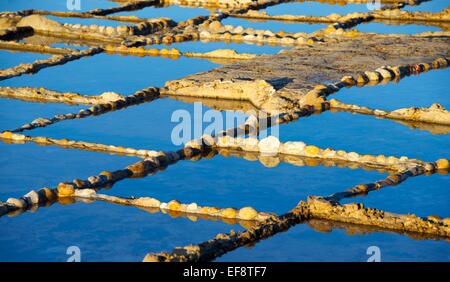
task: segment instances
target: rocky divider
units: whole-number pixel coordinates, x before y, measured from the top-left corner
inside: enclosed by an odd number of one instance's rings
[[[97,175],[88,177],[86,180],[76,179],[70,182],[60,182],[56,188],[50,188],[46,187],[36,191],[34,189],[19,199],[11,198],[6,202],[0,202],[0,216],[19,210],[37,209],[40,206],[45,206],[49,203],[54,202],[56,198],[75,197],[77,193],[80,197],[84,192],[80,190],[91,189],[97,191],[106,187],[110,187],[117,182],[127,178],[141,178],[165,169],[168,166],[176,163],[180,160],[196,160],[208,155],[211,151],[209,150],[199,150],[192,148],[183,148],[176,152],[146,151],[147,157],[143,160],[132,164],[123,169],[117,170],[112,172],[108,171],[102,171]],[[7,133],[5,138],[10,138],[11,133]],[[85,190],[86,194],[92,194],[90,190]],[[6,135],[4,131],[2,138]]]
[[[105,195],[96,193],[96,191],[92,189],[81,189],[79,190],[75,190],[73,197],[94,200],[100,200],[120,204],[148,208],[157,208],[163,211],[171,211],[185,213],[195,215],[206,215],[214,217],[232,219],[242,220],[263,221],[276,215],[269,213],[256,211],[253,207],[244,207],[240,209],[232,208],[223,208],[207,206],[201,206],[194,202],[187,204],[180,203],[178,200],[172,200],[168,202],[163,202],[157,199],[149,197],[129,198]]]

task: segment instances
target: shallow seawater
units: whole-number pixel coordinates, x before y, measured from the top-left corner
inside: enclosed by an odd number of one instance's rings
[[[176,199],[183,203],[195,202],[203,206],[233,207],[240,208],[247,206],[251,206],[260,211],[273,212],[280,214],[284,213],[296,206],[300,200],[305,200],[310,195],[327,195],[345,190],[355,185],[384,178],[385,173],[360,169],[318,166],[297,166],[286,163],[280,163],[274,167],[266,167],[276,165],[276,160],[264,159],[264,164],[259,161],[250,161],[240,157],[225,157],[221,155],[217,155],[210,159],[203,159],[195,162],[191,161],[183,161],[169,167],[165,170],[144,178],[123,180],[106,192],[111,195],[121,195],[148,196],[167,201]]]
[[[85,41],[81,40],[67,39],[60,38],[49,36],[35,35],[24,37],[16,42],[24,43],[42,45],[44,45],[56,48],[67,48],[72,49],[83,50],[93,47],[88,45],[89,43]],[[103,44],[100,41],[99,45]]]
[[[33,63],[34,61],[48,58],[52,55],[44,54],[27,52],[15,51],[4,50],[0,50],[0,69],[5,69],[17,66],[21,64],[26,64]]]
[[[2,0],[0,4],[0,11],[18,11],[32,9],[38,10],[57,11],[69,11],[67,12],[75,11],[79,11],[81,12],[99,8],[104,8],[102,9],[110,8],[118,6],[118,4],[112,1],[104,0],[96,0],[80,1],[81,3],[80,10],[74,9],[68,9],[72,7],[67,5],[68,1],[66,0],[6,0]]]
[[[76,106],[57,103],[42,103],[28,102],[12,99],[0,98],[0,130],[12,130],[39,117],[52,117],[57,114],[72,112],[77,112],[81,109],[88,107],[89,106],[82,106],[78,105]]]
[[[450,5],[447,0],[433,0],[431,1],[427,1],[414,6],[408,5],[407,5],[402,9],[404,10],[409,11],[413,11],[434,12],[439,12],[446,8],[450,6]]]
[[[24,75],[6,80],[0,82],[0,86],[15,86],[42,87],[53,90],[60,91],[70,91],[77,92],[84,95],[97,95],[107,91],[113,91],[125,95],[133,94],[135,91],[152,86],[163,86],[166,81],[171,80],[178,79],[190,74],[209,70],[219,65],[217,65],[207,60],[182,57],[176,60],[172,59],[157,57],[148,57],[126,56],[115,54],[98,54],[94,56],[86,57],[57,66],[43,69],[33,75]]]
[[[183,52],[208,52],[213,51],[219,49],[231,49],[235,50],[239,53],[266,54],[274,54],[284,49],[290,49],[282,46],[260,45],[249,43],[222,42],[206,41],[189,41],[185,42],[176,43],[169,45],[159,44],[161,45],[151,45],[146,48],[175,48]]]
[[[293,15],[323,16],[325,16],[336,13],[341,15],[345,15],[350,13],[359,12],[371,12],[365,4],[343,4],[345,5],[334,3],[323,3],[312,1],[307,1],[303,2],[299,1],[299,2],[284,3],[266,8],[267,14],[272,15],[284,15],[288,14]]]
[[[372,192],[367,196],[358,197],[344,200],[343,203],[354,202],[360,202],[368,207],[380,209],[391,212],[403,214],[412,213],[422,217],[426,217],[432,215],[436,215],[443,218],[450,217],[450,206],[447,201],[448,193],[448,186],[450,179],[450,174],[434,174],[430,176],[420,176],[409,178],[404,182],[398,186],[388,187]]]
[[[0,140],[1,161],[0,180],[0,196],[3,201],[10,197],[20,197],[32,190],[37,190],[44,187],[48,187],[55,188],[59,182],[71,181],[76,178],[81,179],[86,179],[90,176],[97,175],[104,170],[114,171],[125,167],[140,160],[138,157],[127,157],[103,153],[86,151],[75,149],[68,149],[55,146],[40,146],[34,143],[16,144],[8,144]]]
[[[43,136],[57,138],[65,138],[107,144],[144,149],[161,150],[175,150],[179,149],[183,140],[187,141],[201,137],[202,133],[197,133],[197,129],[202,129],[194,126],[194,120],[197,125],[200,118],[200,122],[203,116],[200,112],[206,113],[209,109],[200,105],[190,104],[167,98],[156,100],[136,106],[131,106],[125,109],[112,112],[106,114],[79,119],[62,121],[44,128],[38,128],[28,133],[33,136]],[[236,127],[240,119],[239,125],[245,120],[245,114],[238,113],[236,119],[232,122],[227,123],[225,116],[225,112],[210,111],[209,114],[218,115],[223,119],[222,128],[224,129]],[[193,125],[192,128],[182,132],[177,129],[186,124]],[[207,127],[211,122],[204,122],[203,129]]]
[[[413,34],[427,32],[432,32],[441,31],[442,29],[438,27],[430,25],[410,24],[389,24],[378,22],[370,22],[368,23],[363,23],[355,27],[358,31],[362,32],[366,32],[384,34],[394,33],[395,34]]]
[[[62,205],[56,204],[48,208],[41,208],[33,214],[29,212],[13,218],[4,217],[0,219],[3,235],[0,239],[0,261],[49,261],[66,262],[71,255],[65,254],[69,246],[78,246],[81,252],[81,261],[141,261],[148,252],[170,251],[177,246],[182,246],[204,241],[214,237],[219,232],[228,232],[232,229],[237,230],[243,230],[239,225],[230,225],[221,221],[199,220],[195,222],[183,217],[175,218],[158,212],[153,214],[141,209],[100,202],[89,203],[91,204],[79,203]]]
[[[209,16],[210,11],[204,8],[191,7],[183,6],[172,5],[165,7],[154,7],[150,6],[136,11],[128,11],[116,13],[113,15],[118,16],[135,16],[141,18],[169,18],[177,22],[187,20],[199,16]]]
[[[434,161],[440,158],[449,158],[448,145],[450,141],[450,134],[439,134],[433,135],[430,131],[417,129],[412,129],[402,124],[392,120],[384,119],[379,119],[372,116],[362,115],[343,112],[334,113],[329,111],[318,115],[314,115],[307,118],[300,119],[296,122],[280,126],[280,140],[285,141],[302,141],[308,144],[313,144],[322,148],[331,147],[335,149],[341,149],[349,152],[352,151],[362,154],[383,154],[386,156],[406,156],[412,158],[417,158],[426,161]]]
[[[293,261],[343,261],[366,262],[371,255],[366,254],[370,246],[379,247],[381,252],[381,261],[450,261],[450,244],[442,240],[417,240],[412,237],[384,232],[355,233],[359,230],[351,225],[349,231],[338,228],[331,231],[324,229],[317,231],[305,224],[300,224],[293,227],[286,232],[280,233],[266,240],[260,241],[256,245],[237,249],[221,257],[216,261],[278,261],[282,262]],[[311,225],[317,227],[317,223]],[[361,232],[368,229],[362,229]]]
[[[221,24],[225,25],[242,26],[245,28],[252,28],[255,30],[269,30],[273,32],[280,32],[280,31],[292,33],[302,32],[309,33],[314,32],[326,27],[326,24],[308,23],[285,22],[281,21],[275,21],[253,20],[234,18],[230,18],[223,19]]]
[[[328,98],[335,98],[343,102],[378,109],[388,110],[392,111],[400,108],[411,107],[429,107],[434,103],[438,103],[444,106],[445,108],[450,109],[450,98],[446,95],[447,87],[443,82],[447,80],[450,74],[450,68],[434,70],[427,72],[402,78],[398,83],[391,82],[386,84],[380,84],[373,86],[356,87],[344,88]]]

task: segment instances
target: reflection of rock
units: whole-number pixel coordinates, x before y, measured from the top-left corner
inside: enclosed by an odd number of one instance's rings
[[[436,103],[428,108],[404,108],[393,111],[386,116],[393,118],[403,119],[407,120],[424,122],[440,124],[450,125],[450,112],[445,109],[442,105]]]

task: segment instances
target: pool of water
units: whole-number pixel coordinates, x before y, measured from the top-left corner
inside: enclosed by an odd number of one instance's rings
[[[38,10],[57,11],[86,11],[99,8],[110,8],[118,6],[118,4],[112,1],[104,0],[96,0],[80,1],[81,3],[80,10],[74,9],[69,9],[73,7],[66,4],[70,1],[64,0],[44,0],[46,1],[38,0],[2,0],[0,4],[0,11],[18,11],[32,9]]]
[[[245,28],[252,28],[256,30],[269,30],[273,32],[277,32],[281,31],[293,33],[302,32],[309,33],[314,32],[326,27],[326,24],[321,24],[299,23],[292,22],[272,21],[251,20],[236,18],[230,18],[232,17],[222,20],[222,24],[225,25],[242,26]]]
[[[176,48],[182,52],[208,52],[213,51],[219,49],[231,49],[235,50],[239,53],[265,54],[274,54],[284,49],[290,49],[285,47],[279,46],[263,45],[259,45],[248,43],[236,43],[232,42],[228,43],[224,42],[200,41],[190,41],[186,42],[175,43],[170,45],[159,44],[161,45],[151,45],[147,48]]]
[[[331,147],[335,149],[342,149],[349,152],[354,151],[361,154],[383,154],[387,156],[393,155],[398,157],[403,156],[421,159],[427,161],[434,161],[440,158],[449,158],[450,156],[447,148],[450,141],[450,134],[434,135],[426,130],[412,129],[392,120],[380,119],[370,116],[340,112],[336,113],[330,112],[324,112],[324,113],[299,120],[296,122],[280,126],[279,130],[280,134],[280,139],[284,141],[302,141],[308,144],[313,144],[323,148]]]
[[[186,218],[172,218],[168,215],[157,213],[153,214],[139,209],[106,203],[96,202],[89,204],[79,203],[68,205],[55,204],[48,208],[42,208],[34,213],[27,213],[12,218],[4,217],[0,218],[0,223],[2,227],[2,235],[0,239],[0,261],[48,261],[65,262],[71,255],[66,254],[67,247],[76,246],[81,250],[81,261],[141,261],[148,252],[170,251],[176,246],[200,242],[212,238],[219,232],[227,232],[231,229],[242,230],[239,225],[230,225],[220,221],[199,220],[194,222]]]
[[[344,88],[335,94],[331,95],[330,98],[335,98],[346,103],[355,104],[372,108],[388,110],[392,111],[400,108],[411,107],[428,107],[433,103],[438,103],[444,106],[445,108],[450,109],[450,98],[444,94],[447,90],[445,83],[441,83],[446,80],[450,74],[450,68],[445,69],[434,70],[415,76],[415,75],[403,78],[397,83],[380,84],[375,86],[356,87]]]
[[[116,13],[115,12],[114,16],[135,16],[141,18],[170,18],[176,22],[188,20],[188,19],[199,16],[209,16],[210,11],[204,8],[191,7],[172,5],[171,6],[161,7],[154,7],[150,6],[140,10],[134,11],[128,11]]]
[[[21,64],[25,64],[32,63],[37,60],[40,60],[45,59],[50,57],[52,55],[44,54],[27,52],[15,51],[4,50],[0,50],[0,69],[5,69],[17,66]]]
[[[258,161],[250,161],[240,157],[226,157],[218,155],[209,160],[203,159],[195,162],[189,161],[183,161],[169,167],[164,171],[145,178],[124,180],[118,183],[112,189],[104,192],[113,195],[121,195],[150,196],[166,201],[177,199],[184,203],[196,202],[200,205],[241,208],[247,206],[251,206],[260,211],[273,212],[280,214],[284,213],[296,206],[300,200],[305,200],[310,195],[328,195],[371,180],[375,181],[383,178],[383,173],[358,169],[318,166],[296,166],[286,163],[281,163],[275,167],[269,167]]]
[[[334,229],[330,232],[318,232],[306,224],[302,224],[293,227],[286,232],[280,233],[266,240],[260,241],[256,245],[238,249],[225,255],[216,261],[333,261],[343,261],[366,262],[371,255],[367,255],[367,249],[371,246],[375,246],[380,249],[381,257],[381,261],[447,261],[450,259],[450,245],[444,241],[425,240],[427,241],[418,240],[402,235],[379,232],[363,234],[353,234],[352,231],[348,232],[342,229]]]
[[[427,32],[432,32],[441,31],[442,29],[438,27],[429,25],[409,24],[387,24],[379,22],[370,22],[368,23],[363,23],[355,27],[358,31],[363,32],[367,32],[385,34],[393,33],[396,34],[413,34]]]
[[[267,14],[272,15],[284,15],[288,14],[295,15],[323,16],[325,16],[336,13],[342,15],[357,12],[370,12],[366,4],[349,4],[327,3],[322,3],[314,1],[299,1],[297,2],[284,3],[266,8]]]
[[[419,5],[413,6],[408,5],[403,8],[403,10],[410,11],[414,11],[433,12],[437,12],[441,11],[446,8],[450,5],[447,0],[433,0],[431,1],[423,2]]]
[[[218,65],[203,59],[186,58],[182,57],[176,60],[158,57],[143,57],[101,54],[94,55],[96,56],[82,58],[65,64],[40,70],[37,74],[31,75],[24,75],[6,80],[0,82],[0,86],[16,86],[43,87],[58,91],[74,91],[84,95],[97,95],[107,91],[113,91],[125,95],[133,94],[135,91],[152,86],[163,86],[166,81],[181,78],[187,75],[212,69]]]
[[[175,150],[179,149],[183,141],[187,141],[201,137],[202,131],[197,132],[197,128],[194,125],[191,130],[187,130],[180,133],[178,129],[185,124],[197,124],[202,118],[200,111],[206,113],[209,109],[200,105],[195,105],[166,98],[157,100],[137,106],[132,106],[125,109],[108,113],[103,115],[90,117],[84,119],[68,120],[60,122],[44,128],[38,128],[28,133],[31,135],[36,136],[40,135],[48,137],[73,139],[106,144],[112,144],[130,147],[151,149],[156,150]],[[245,120],[245,114],[236,114],[237,117],[233,123],[227,123],[225,116],[226,112],[210,111],[211,114],[220,116],[223,121],[222,126],[223,129],[235,127],[238,120]],[[203,126],[203,130],[211,123],[206,121]],[[171,139],[172,134],[175,136]]]

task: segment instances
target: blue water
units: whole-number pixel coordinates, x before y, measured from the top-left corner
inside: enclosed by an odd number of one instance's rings
[[[403,8],[403,10],[410,11],[414,11],[433,12],[437,12],[441,11],[449,6],[450,6],[449,2],[446,0],[433,0],[431,1],[423,2],[419,5],[414,6],[410,6],[408,5]]]
[[[66,247],[79,246],[82,261],[140,261],[147,252],[170,251],[176,246],[202,242],[231,229],[242,230],[241,225],[228,225],[221,221],[191,220],[107,203],[95,202],[90,204],[78,203],[62,205],[58,204],[14,217],[0,217],[0,261],[66,261]],[[284,213],[311,195],[327,195],[344,190],[358,184],[369,183],[386,177],[386,173],[370,170],[317,166],[297,166],[287,163],[277,163],[276,159],[241,157],[218,156],[197,161],[181,161],[151,176],[121,181],[102,193],[124,196],[150,196],[165,201],[176,200],[220,207],[235,207],[252,206],[261,211]],[[415,240],[403,235],[378,231],[363,235],[337,229],[330,233],[319,232],[306,224],[302,224],[251,247],[241,248],[222,257],[219,261],[364,261],[368,258],[366,251],[369,246],[380,246],[382,261],[449,261],[449,243],[444,241]],[[163,86],[165,81],[212,69],[219,65],[202,59],[182,58],[176,59],[100,54],[43,70],[34,75],[25,75],[0,82],[0,86],[19,86],[42,87],[60,91],[72,91],[87,95],[98,95],[108,90],[127,95],[150,86]],[[309,144],[363,153],[405,156],[431,161],[444,157],[449,158],[448,146],[450,139],[449,134],[434,134],[424,129],[412,129],[398,122],[361,115],[325,112],[280,127],[280,140],[285,141],[303,141]],[[158,150],[176,150],[182,147],[170,138],[177,123],[170,120],[174,112],[189,114],[197,123],[201,117],[195,116],[195,105],[166,98],[103,115],[62,122],[24,133],[29,135],[71,139]],[[33,189],[56,186],[59,182],[86,178],[105,170],[114,171],[140,160],[139,158],[32,144],[9,144],[0,140],[0,202],[12,197],[19,197]],[[413,106],[428,106],[435,102],[450,107],[446,86],[449,70],[439,70],[403,79],[399,83],[369,87],[344,89],[332,96],[345,102],[389,110]],[[447,202],[449,175],[436,175],[411,178],[400,185],[372,192],[368,196],[348,199],[343,202],[362,202],[368,206],[398,213],[415,213],[421,216],[435,215],[450,217],[450,209]],[[16,128],[39,117],[52,117],[56,114],[74,112],[89,106],[72,106],[52,103],[43,104],[0,98],[0,130]],[[268,8],[269,14],[294,14],[324,15],[368,10],[364,4],[343,6],[309,2],[286,4]],[[249,53],[277,53],[280,47],[214,42],[185,42],[171,45],[183,51],[204,52],[226,48]],[[148,8],[138,12],[125,12],[119,14],[143,17],[169,17],[180,20],[208,14],[208,9],[171,7],[165,8]],[[3,1],[0,10],[20,10],[30,8],[53,10],[66,10],[66,0],[40,1]],[[0,51],[1,68],[34,61],[49,55]],[[262,29],[302,32],[305,26],[313,31],[322,27],[273,22],[257,23],[231,18],[231,22],[245,22],[244,28],[254,24]],[[112,1],[82,1],[82,9],[116,6]],[[421,32],[419,26],[401,26],[412,33]],[[225,112],[212,111],[215,115],[223,117]],[[309,13],[301,7],[314,7]],[[196,137],[192,131],[187,140]],[[51,46],[65,46],[63,42]],[[203,114],[209,109],[202,106]],[[168,48],[162,45],[149,47]],[[398,27],[392,26],[389,33]]]
[[[345,261],[366,262],[370,255],[367,254],[367,249],[371,246],[375,246],[379,247],[381,254],[381,261],[450,261],[450,246],[448,242],[443,241],[425,240],[416,240],[407,236],[390,233],[383,233],[355,234],[339,229],[334,229],[331,233],[323,232],[318,232],[305,224],[301,224],[290,229],[286,232],[280,233],[271,238],[264,240],[253,246],[238,249],[225,255],[216,261],[333,261]]]
[[[305,200],[310,195],[327,195],[344,190],[353,186],[370,180],[374,181],[384,178],[384,174],[377,171],[368,171],[360,169],[353,170],[348,168],[329,167],[319,166],[313,167],[305,166],[301,167],[281,162],[278,166],[270,168],[265,166],[260,161],[251,161],[236,157],[225,157],[218,155],[211,159],[194,162],[188,161],[181,162],[169,167],[165,171],[146,178],[125,180],[120,182],[112,189],[106,192],[111,195],[120,195],[151,196],[166,201],[177,199],[182,202],[195,202],[201,205],[242,208],[240,207],[251,206],[260,211],[273,212],[280,214],[284,213],[296,206],[300,200]]]
[[[191,115],[191,122],[186,119],[182,120],[192,125],[194,121],[198,122],[194,112],[196,109],[194,105],[166,98],[157,100],[137,106],[128,107],[126,110],[121,110],[98,116],[81,119],[64,121],[45,128],[39,128],[29,132],[34,136],[39,135],[57,138],[66,138],[108,144],[112,144],[138,148],[143,148],[157,150],[178,150],[181,144],[176,141],[172,142],[171,135],[176,126],[182,123],[176,119],[172,122],[172,115],[176,116],[176,111]],[[196,135],[194,127],[190,133],[186,131],[184,137],[186,141],[201,137],[202,134]],[[224,118],[225,112],[217,112],[222,118],[224,122],[222,124],[223,129],[237,126],[237,124],[228,126]],[[243,114],[239,114],[241,120],[246,118]],[[206,112],[208,108],[202,107],[201,111]],[[204,128],[211,123],[205,121]]]
[[[242,230],[239,225],[229,225],[219,221],[200,220],[193,222],[186,218],[174,218],[160,213],[152,214],[143,210],[106,203],[97,202],[89,204],[80,203],[63,206],[56,204],[48,208],[42,208],[34,213],[28,213],[12,218],[4,217],[0,219],[3,234],[0,239],[0,261],[51,261],[64,262],[71,256],[66,254],[68,246],[76,246],[80,248],[81,254],[81,261],[141,261],[148,252],[171,251],[174,247],[204,241],[214,237],[219,232],[227,232],[231,229]]]
[[[368,12],[370,11],[365,4],[344,4],[346,5],[339,4],[323,3],[312,1],[307,1],[303,2],[299,1],[299,2],[284,3],[274,6],[268,7],[265,11],[270,15],[283,15],[287,14],[296,15],[323,16],[325,16],[336,13],[342,15],[357,12]]]
[[[80,10],[70,10],[67,4],[68,0],[2,0],[0,4],[0,11],[18,11],[31,9],[53,11],[78,11],[82,12],[98,8],[110,8],[118,6],[118,4],[112,1],[104,0],[81,0],[81,5]]]
[[[383,154],[387,156],[392,155],[399,157],[404,156],[421,159],[427,161],[434,161],[440,158],[450,158],[448,147],[450,140],[449,134],[439,135],[433,135],[429,131],[416,129],[413,130],[403,125],[392,120],[384,119],[378,119],[372,116],[362,115],[344,112],[334,113],[329,111],[303,119],[296,122],[280,126],[280,139],[284,141],[302,141],[308,144],[313,144],[323,148],[330,147],[337,149],[342,149],[349,152],[354,151],[361,154]]]
[[[415,75],[403,78],[397,83],[380,84],[375,86],[343,88],[335,94],[331,95],[330,98],[335,98],[346,103],[355,104],[367,107],[392,111],[400,108],[411,107],[429,107],[433,103],[438,103],[444,106],[445,108],[450,109],[450,98],[442,93],[446,92],[447,86],[443,81],[447,80],[450,74],[450,68],[445,69],[434,70],[415,76]]]
[[[32,63],[37,60],[40,60],[45,59],[50,57],[51,55],[46,54],[32,53],[28,52],[12,51],[4,50],[0,50],[0,69],[5,69],[17,66],[21,64],[25,64]]]
[[[370,22],[368,23],[363,23],[355,27],[358,31],[363,32],[368,32],[384,34],[392,33],[399,34],[413,34],[427,32],[432,32],[441,31],[442,29],[438,27],[429,25],[407,24],[387,24],[379,22]]]
[[[116,13],[113,15],[118,16],[135,16],[141,18],[170,18],[177,22],[186,20],[194,17],[201,16],[209,16],[210,11],[204,8],[182,7],[173,5],[166,7],[147,7],[141,10],[135,11],[128,11]]]
[[[61,65],[40,70],[36,75],[24,75],[0,82],[0,86],[18,86],[41,87],[59,91],[75,91],[84,95],[97,95],[107,91],[113,91],[125,95],[133,94],[135,91],[152,86],[163,86],[165,81],[177,79],[181,78],[187,75],[212,69],[217,65],[206,60],[189,58],[180,58],[175,60],[157,57],[143,57],[101,54],[90,57],[87,57]]]
[[[105,19],[87,18],[65,17],[58,17],[49,15],[48,18],[52,20],[56,21],[62,24],[66,23],[71,24],[92,25],[105,26],[109,26],[116,27],[122,25],[129,25],[129,26],[133,25],[133,23],[125,22],[118,21]]]
[[[182,52],[208,52],[213,51],[219,49],[231,49],[235,50],[239,53],[267,54],[274,54],[284,49],[288,49],[281,46],[261,45],[252,44],[252,43],[216,42],[189,41],[185,42],[176,43],[169,45],[159,44],[161,45],[151,45],[147,48],[176,48]]]
[[[299,23],[290,22],[274,21],[265,21],[251,20],[236,18],[230,18],[232,17],[222,20],[222,24],[225,25],[242,26],[245,28],[252,28],[256,30],[269,30],[273,32],[277,32],[281,31],[293,33],[302,32],[309,33],[314,32],[326,27],[326,24],[321,24]]]

